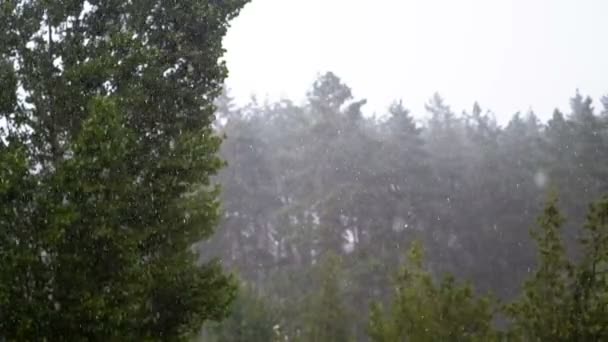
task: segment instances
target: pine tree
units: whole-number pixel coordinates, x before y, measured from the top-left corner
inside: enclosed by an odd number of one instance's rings
[[[307,341],[349,341],[350,332],[348,315],[343,302],[344,286],[344,278],[341,269],[341,262],[338,256],[330,252],[323,258],[315,275],[317,279],[314,283],[318,284],[318,288],[311,295],[307,312],[305,335]]]
[[[599,341],[608,339],[608,215],[608,196],[591,205],[589,211],[586,224],[583,230],[583,234],[580,240],[582,247],[583,258],[576,268],[574,274],[574,283],[571,288],[572,306],[570,319],[572,323],[571,325],[574,331],[572,335],[573,340],[588,341]]]
[[[423,254],[421,244],[415,243],[409,251],[409,262],[401,271],[397,280],[395,296],[387,313],[378,303],[373,307],[370,320],[369,333],[372,340],[381,342],[400,341],[490,341],[497,339],[497,334],[491,329],[492,316],[491,301],[487,298],[475,298],[472,289],[468,286],[458,286],[453,277],[445,277],[438,286],[432,276],[423,266]]]
[[[269,297],[257,294],[255,290],[244,284],[239,288],[239,294],[231,306],[230,314],[226,319],[219,323],[208,327],[204,332],[202,341],[225,342],[258,341],[273,341],[276,334],[276,330],[279,325],[279,317]]]
[[[557,208],[557,196],[551,196],[538,220],[538,229],[532,231],[532,235],[538,246],[539,261],[537,269],[531,278],[525,283],[523,293],[520,299],[508,306],[507,311],[513,319],[515,335],[526,341],[572,341],[571,333],[572,329],[568,320],[568,307],[572,304],[567,290],[571,284],[572,266],[567,259],[565,249],[562,242],[560,229],[564,220]]]

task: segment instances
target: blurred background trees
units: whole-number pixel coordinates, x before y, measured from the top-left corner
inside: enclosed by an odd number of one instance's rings
[[[222,262],[242,276],[252,286],[271,298],[281,317],[289,322],[276,321],[293,336],[304,336],[307,313],[304,307],[305,299],[316,293],[315,271],[328,252],[341,258],[342,302],[349,318],[349,339],[366,340],[370,306],[375,302],[390,306],[395,299],[394,278],[404,261],[405,252],[414,240],[420,240],[426,248],[425,269],[437,280],[447,273],[454,275],[456,281],[470,281],[476,295],[492,294],[506,303],[518,297],[524,283],[539,265],[534,242],[529,233],[542,211],[542,204],[551,189],[559,191],[560,208],[567,219],[560,227],[567,258],[578,262],[584,253],[578,243],[589,204],[606,191],[608,165],[604,154],[608,151],[607,106],[605,98],[601,109],[594,108],[592,100],[578,93],[573,96],[569,113],[556,112],[548,122],[541,122],[534,112],[517,113],[504,124],[498,124],[493,113],[475,103],[470,111],[456,114],[439,94],[433,95],[426,106],[426,113],[411,113],[403,101],[396,101],[383,112],[369,117],[360,113],[365,100],[353,98],[351,89],[332,72],[320,76],[312,86],[307,101],[298,104],[285,100],[274,103],[254,101],[239,107],[224,93],[224,111],[218,114],[217,129],[228,137],[221,151],[229,166],[218,175],[223,187],[224,216],[218,233],[209,241],[199,245],[202,254],[221,256]]]

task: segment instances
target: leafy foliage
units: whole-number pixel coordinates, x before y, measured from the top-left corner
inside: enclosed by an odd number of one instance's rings
[[[221,41],[229,22],[246,1],[157,1],[13,1],[0,3],[0,25],[5,34],[0,45],[0,114],[6,123],[0,148],[0,201],[0,254],[4,260],[0,268],[0,330],[4,340],[186,340],[205,320],[223,318],[235,291],[234,281],[222,271],[217,261],[200,264],[191,249],[193,243],[210,236],[219,219],[218,189],[210,179],[224,164],[217,154],[221,140],[212,130],[213,100],[219,93],[227,70],[219,60],[223,52]]]

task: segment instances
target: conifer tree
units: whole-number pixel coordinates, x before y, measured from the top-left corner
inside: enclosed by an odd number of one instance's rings
[[[608,339],[608,196],[599,201],[591,205],[589,211],[580,242],[582,246],[582,260],[577,266],[574,273],[574,283],[571,290],[572,304],[570,318],[573,331],[572,340],[589,341],[599,341]]]
[[[378,303],[373,307],[370,320],[369,333],[372,340],[380,342],[399,341],[492,341],[498,337],[491,327],[492,317],[491,301],[487,298],[475,298],[472,290],[468,285],[463,286],[457,285],[453,277],[446,277],[437,285],[430,273],[424,269],[422,246],[416,242],[409,251],[408,264],[400,272],[397,280],[395,297],[386,313]]]
[[[341,263],[338,256],[329,252],[323,258],[315,275],[318,288],[310,296],[306,321],[305,337],[307,341],[349,341],[349,328],[347,311],[343,302],[344,286],[344,278],[341,269]]]
[[[518,337],[528,341],[572,341],[571,332],[572,328],[568,318],[568,307],[572,305],[568,291],[572,278],[572,266],[567,258],[561,235],[561,228],[564,220],[557,206],[557,197],[553,195],[546,203],[542,215],[538,218],[537,229],[532,231],[532,235],[538,246],[538,266],[532,277],[525,284],[521,298],[508,306],[507,311],[513,318],[514,322],[513,330]]]

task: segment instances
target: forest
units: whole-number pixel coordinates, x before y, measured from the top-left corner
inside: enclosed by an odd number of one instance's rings
[[[319,76],[301,105],[288,100],[260,103],[254,98],[248,105],[236,106],[227,91],[218,100],[216,130],[226,137],[220,152],[229,165],[217,177],[222,187],[223,219],[214,237],[198,247],[204,257],[216,256],[241,278],[241,291],[228,320],[210,329],[220,341],[267,341],[278,334],[290,340],[327,341],[373,340],[378,341],[465,341],[516,338],[506,332],[542,341],[603,340],[606,336],[607,285],[605,276],[608,246],[608,202],[601,197],[608,192],[608,97],[596,109],[592,99],[576,92],[570,100],[570,112],[555,111],[547,122],[541,122],[534,112],[515,113],[505,126],[497,124],[495,114],[474,103],[471,110],[456,114],[439,94],[432,95],[425,107],[427,113],[410,113],[404,101],[396,101],[384,112],[372,117],[361,114],[366,100],[353,98],[351,89],[331,72]],[[576,322],[586,316],[575,310],[576,291],[592,291],[586,295],[598,322]],[[588,328],[593,335],[569,335]],[[568,316],[574,328],[567,328]]]
[[[540,120],[534,112],[515,113],[506,124],[498,124],[495,113],[474,102],[470,111],[456,113],[438,93],[431,96],[422,114],[409,111],[408,102],[396,99],[383,113],[364,115],[365,99],[353,97],[353,90],[331,71],[319,75],[302,102],[253,100],[238,106],[226,84],[223,37],[248,0],[78,0],[44,1],[0,1],[0,163],[0,341],[384,341],[606,341],[608,332],[608,96],[595,101],[576,90],[567,112],[554,111],[548,120]]]

